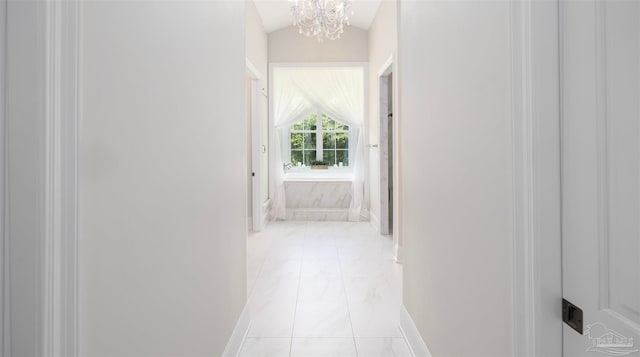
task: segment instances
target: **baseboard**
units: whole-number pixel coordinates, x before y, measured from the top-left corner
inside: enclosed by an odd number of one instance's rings
[[[416,357],[432,357],[418,330],[409,314],[404,305],[402,305],[400,315],[400,327],[402,334],[410,349],[413,356]]]
[[[223,353],[221,357],[236,357],[240,354],[243,342],[249,330],[250,325],[250,321],[249,302],[247,302],[240,316],[231,336]]]

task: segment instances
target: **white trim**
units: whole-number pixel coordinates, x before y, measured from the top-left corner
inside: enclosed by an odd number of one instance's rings
[[[381,184],[384,178],[395,188],[396,184],[395,177],[395,164],[390,178],[389,171],[389,160],[384,159],[383,151],[386,147],[388,153],[390,150],[393,154],[397,149],[398,143],[392,140],[392,146],[389,151],[389,132],[385,137],[382,137],[383,127],[388,129],[389,119],[388,114],[390,109],[391,113],[394,113],[396,87],[394,89],[394,81],[389,81],[389,76],[393,74],[394,60],[394,56],[392,53],[390,56],[380,68],[377,73],[378,97],[374,99],[378,102],[377,109],[378,135],[379,148],[378,155],[379,183],[379,196],[380,210],[379,230],[381,234],[390,234],[393,236],[393,228],[389,229],[389,224],[390,218],[393,222],[393,211],[389,213],[389,207],[393,207],[395,198],[391,196],[391,202],[389,202],[389,184],[385,187]],[[391,108],[389,108],[388,94],[390,90],[394,97],[392,99]],[[381,89],[383,88],[383,83],[386,90],[385,98],[382,97]],[[396,135],[393,130],[394,122],[392,117],[392,136]],[[398,244],[398,239],[394,236],[394,244]],[[394,164],[395,157],[392,156],[391,160]],[[383,197],[387,197],[384,202],[383,204]]]
[[[5,73],[6,57],[6,52],[7,0],[0,1],[0,171],[0,237],[0,261],[0,306],[0,334],[0,355],[5,356],[10,356],[10,350],[9,343],[10,339],[9,316],[9,298],[10,294],[9,275],[9,262],[8,237],[6,223],[6,194],[7,172],[5,164],[7,151],[6,146],[6,120],[5,99],[6,93],[5,89],[6,79]]]
[[[51,0],[46,3],[46,60],[45,151],[45,175],[44,300],[43,356],[78,356],[78,331],[77,327],[78,293],[77,275],[78,264],[78,130],[80,73],[79,68],[79,29],[80,4],[78,0]]]
[[[370,222],[370,223],[377,233],[380,233],[380,222],[378,217],[370,210],[369,212]]]
[[[267,95],[268,102],[268,116],[267,120],[268,124],[268,148],[269,146],[268,155],[268,175],[269,199],[275,199],[276,185],[274,175],[277,169],[276,158],[276,145],[275,147],[276,139],[276,135],[273,106],[273,100],[271,95]],[[269,64],[268,69],[268,92],[269,94],[273,93],[273,68],[272,64]],[[280,169],[283,170],[282,166]]]
[[[251,77],[251,78],[255,80],[259,80],[261,79],[261,75],[260,71],[256,68],[248,58],[245,58],[246,64],[247,72]]]
[[[366,71],[368,68],[368,62],[273,62],[268,65],[271,73],[273,69],[281,67],[290,68],[320,67],[330,68],[339,67],[365,67]]]
[[[402,305],[400,311],[400,329],[404,339],[409,347],[410,351],[414,357],[432,357],[432,356],[420,334],[416,326],[404,305]]]
[[[261,223],[263,228],[267,225],[270,207],[271,205],[271,199],[267,199],[262,205]]]
[[[45,76],[46,83],[45,126],[45,229],[44,244],[45,248],[44,265],[44,321],[42,350],[44,356],[54,356],[59,354],[60,329],[58,325],[61,318],[61,285],[59,269],[61,254],[60,250],[62,235],[60,224],[62,214],[60,205],[62,193],[59,182],[62,157],[60,153],[62,144],[60,140],[61,132],[60,94],[61,86],[60,79],[62,75],[60,64],[61,38],[60,31],[61,13],[60,4],[55,1],[46,1],[46,50],[45,61],[46,65]]]
[[[394,258],[396,263],[401,264],[403,260],[403,251],[402,246],[396,243],[394,243]]]
[[[380,83],[381,77],[388,76],[393,73],[392,81],[386,84],[391,87],[392,93],[392,110],[393,115],[392,126],[392,134],[393,140],[392,144],[393,166],[392,178],[388,178],[393,181],[393,208],[392,217],[393,225],[390,234],[392,234],[395,247],[395,256],[398,263],[401,261],[401,217],[400,212],[401,208],[400,201],[401,191],[400,168],[400,128],[399,124],[400,112],[399,100],[400,100],[398,83],[399,73],[399,61],[396,56],[397,48],[387,59],[377,72],[378,78],[378,83]],[[398,1],[398,17],[401,14],[400,9],[400,1]],[[380,122],[380,113],[378,113],[378,122]],[[380,149],[379,158],[382,158]],[[401,22],[400,16],[397,20]],[[399,44],[399,36],[397,41]]]
[[[403,167],[400,159],[402,154],[400,144],[402,141],[402,135],[400,123],[402,119],[402,113],[400,103],[401,96],[400,92],[399,79],[402,75],[402,57],[399,52],[404,44],[401,37],[402,11],[402,1],[396,1],[396,16],[394,56],[392,84],[393,92],[393,111],[394,119],[392,124],[394,145],[393,160],[394,165],[393,176],[394,183],[393,212],[393,227],[392,227],[394,243],[401,247],[403,243],[402,197],[404,197],[402,173]]]
[[[610,305],[610,277],[612,273],[609,271],[610,263],[610,235],[611,219],[610,215],[611,197],[610,185],[612,180],[611,173],[610,143],[612,139],[609,134],[611,131],[608,107],[608,90],[607,53],[606,4],[602,2],[595,2],[596,58],[596,122],[597,133],[595,139],[596,143],[597,191],[597,197],[598,207],[597,220],[599,248],[598,258],[599,272],[599,291],[598,296],[600,309],[607,309]]]
[[[250,313],[249,302],[247,302],[241,313],[234,329],[231,336],[228,341],[224,351],[222,354],[222,357],[236,357],[240,354],[244,341],[249,330],[251,320]]]
[[[533,212],[533,164],[531,96],[531,79],[530,66],[531,4],[528,0],[511,4],[512,68],[512,106],[513,122],[512,126],[513,148],[513,191],[513,227],[514,231],[513,252],[514,256],[513,261],[514,278],[513,283],[513,356],[535,356],[535,306],[533,302],[535,291],[533,284],[534,251]]]
[[[561,289],[561,254],[560,199],[560,128],[558,32],[559,0],[551,1],[524,0],[511,2],[512,99],[513,221],[513,280],[512,335],[513,355],[527,357],[562,354],[562,325],[559,316]]]
[[[392,149],[393,159],[393,185],[394,183],[392,221],[393,223],[392,232],[394,244],[401,247],[403,242],[401,197],[403,197],[402,187],[402,176],[401,151],[400,144],[402,140],[402,136],[400,122],[402,118],[400,103],[400,92],[399,79],[401,76],[401,63],[402,59],[399,55],[402,44],[399,25],[402,21],[401,1],[396,1],[396,36],[395,47],[391,58],[386,61],[391,60],[391,71],[393,75],[391,84],[392,88],[392,110],[393,116],[392,127],[393,145]]]
[[[363,96],[364,94],[363,126],[359,135],[360,139],[363,141],[362,145],[364,165],[363,170],[363,198],[359,221],[368,220],[368,211],[371,203],[370,200],[370,152],[368,148],[370,144],[370,107],[370,70],[369,63],[365,62],[363,66]],[[357,153],[357,147],[352,148],[355,155]]]
[[[377,73],[378,77],[382,77],[387,76],[393,71],[394,58],[394,54],[391,54],[389,57],[379,69]]]
[[[261,200],[262,196],[262,190],[261,179],[263,174],[261,166],[261,160],[260,143],[262,124],[260,114],[258,96],[258,91],[262,92],[260,88],[259,81],[261,77],[261,73],[256,68],[248,58],[245,58],[247,73],[251,79],[251,108],[249,113],[251,122],[251,152],[247,154],[251,156],[251,170],[253,174],[251,178],[252,217],[249,226],[249,230],[254,231],[261,231],[264,226],[262,211],[262,205]]]

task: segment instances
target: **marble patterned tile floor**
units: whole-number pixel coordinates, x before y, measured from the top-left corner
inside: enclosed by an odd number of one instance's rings
[[[248,289],[250,300],[251,325],[239,357],[312,357],[317,356],[356,357],[381,357],[412,356],[399,329],[402,282],[402,268],[393,259],[393,245],[390,237],[378,235],[368,222],[300,222],[289,221],[272,223],[262,232],[250,234],[248,244]]]

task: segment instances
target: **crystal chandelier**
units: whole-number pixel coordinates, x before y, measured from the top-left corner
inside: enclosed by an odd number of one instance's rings
[[[299,27],[299,32],[309,37],[316,36],[320,42],[324,38],[331,40],[339,39],[344,30],[344,24],[349,25],[348,11],[351,10],[352,0],[288,0],[292,4],[291,9],[293,16],[293,25]]]

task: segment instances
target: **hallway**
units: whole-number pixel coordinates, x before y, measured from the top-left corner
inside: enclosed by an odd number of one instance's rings
[[[391,238],[377,234],[368,222],[357,223],[343,222],[277,222],[269,225],[264,231],[250,235],[248,242],[248,286],[252,322],[240,356],[368,356],[411,356],[400,331],[398,318],[401,301],[402,268],[394,262]]]
[[[583,357],[609,329],[638,344],[640,340],[640,47],[640,1],[504,0],[353,0],[354,9],[340,39],[317,38],[322,32],[301,32],[291,5],[302,0],[132,1],[37,0],[4,2],[0,9],[0,123],[1,214],[0,271],[0,355],[85,357],[392,356],[550,356]],[[274,218],[329,218],[368,222],[268,221]],[[341,80],[321,74],[328,70],[351,72]],[[394,241],[383,233],[391,221]],[[596,333],[595,324],[607,325],[602,335]],[[247,226],[264,231],[249,235]]]

